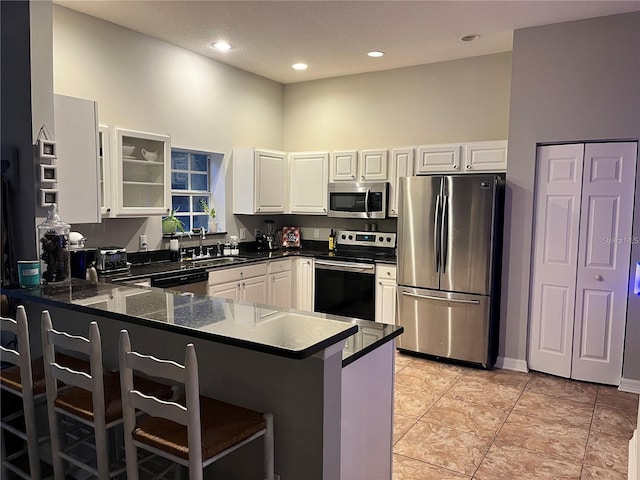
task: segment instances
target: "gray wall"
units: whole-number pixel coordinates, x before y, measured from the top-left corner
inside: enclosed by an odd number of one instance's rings
[[[518,30],[514,34],[509,132],[508,181],[504,262],[501,346],[501,355],[513,359],[526,360],[527,344],[527,325],[530,279],[535,161],[537,143],[613,139],[640,139],[640,12]],[[627,379],[640,379],[640,298],[630,294],[623,377]],[[634,236],[640,236],[640,199],[636,190]],[[640,260],[640,245],[633,245],[632,264]]]

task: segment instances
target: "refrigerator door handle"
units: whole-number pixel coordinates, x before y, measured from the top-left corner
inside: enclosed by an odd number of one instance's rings
[[[441,195],[437,195],[436,200],[434,222],[434,255],[435,271],[439,273],[440,271],[440,246],[440,224],[439,220],[440,216],[440,209]]]
[[[440,240],[441,272],[446,274],[446,269],[448,249],[448,195],[443,195],[440,234]]]
[[[443,297],[438,297],[426,295],[420,295],[404,291],[403,290],[402,295],[421,299],[441,301],[452,303],[457,303],[478,305],[480,304],[480,300],[451,299]]]

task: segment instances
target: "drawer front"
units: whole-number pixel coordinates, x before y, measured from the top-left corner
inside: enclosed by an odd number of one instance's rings
[[[376,264],[376,275],[378,279],[387,279],[395,281],[396,279],[396,266],[388,265]]]
[[[266,275],[267,271],[267,264],[263,262],[256,264],[252,264],[239,267],[220,269],[216,269],[210,272],[209,273],[209,285],[213,285],[230,282],[237,281],[262,275]]]
[[[284,260],[280,260],[272,261],[268,262],[268,273],[271,274],[287,271],[290,271],[292,266],[292,259],[286,259]]]

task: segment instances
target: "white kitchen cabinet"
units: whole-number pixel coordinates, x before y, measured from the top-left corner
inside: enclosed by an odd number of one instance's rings
[[[295,152],[289,154],[290,182],[290,213],[297,214],[327,214],[327,193],[329,152]]]
[[[343,181],[356,181],[358,174],[358,153],[354,150],[347,151],[338,151],[332,152],[330,162],[330,182]]]
[[[170,136],[166,135],[128,130],[116,127],[112,155],[115,162],[115,185],[114,191],[115,197],[115,216],[136,216],[165,215],[169,212],[171,203],[170,186]]]
[[[286,153],[279,151],[256,149],[233,149],[233,214],[254,214],[285,213],[288,208],[288,198],[289,194],[288,181],[288,163]]]
[[[413,176],[414,172],[414,164],[415,150],[412,146],[405,148],[394,148],[391,152],[389,194],[389,216],[394,217],[398,217],[398,196],[399,178],[404,177]]]
[[[460,167],[461,152],[462,148],[460,144],[441,144],[439,145],[424,145],[418,147],[418,155],[416,160],[415,173],[420,174],[445,173],[460,173]]]
[[[268,304],[271,305],[286,308],[292,308],[292,259],[282,260],[270,261],[268,265]]]
[[[381,323],[396,324],[396,289],[396,265],[386,265],[378,264],[376,267],[376,290],[375,321]]]
[[[529,366],[533,369],[565,377],[606,384],[618,385],[621,379],[629,279],[629,264],[632,230],[637,154],[637,142],[553,145],[538,148],[536,193],[535,197],[533,266],[530,298],[529,341]]]
[[[60,208],[62,218],[68,223],[98,223],[102,220],[99,201],[98,118],[97,103],[93,101],[60,95],[54,95],[54,114],[56,137],[57,158],[52,160],[52,166],[56,172],[58,195],[57,202]],[[41,188],[56,188],[48,182],[41,180]]]
[[[331,156],[330,169],[330,182],[343,181],[388,181],[388,150],[385,149],[379,150],[343,151],[333,152]]]
[[[257,263],[233,268],[223,269],[219,269],[209,272],[208,289],[208,295],[256,303],[266,303],[267,297],[267,263]]]
[[[314,260],[311,258],[295,258],[294,263],[293,277],[294,283],[294,297],[293,307],[305,311],[314,311]]]
[[[489,141],[483,142],[466,143],[462,145],[464,171],[469,173],[482,172],[506,172],[507,168],[507,141]]]
[[[114,175],[113,170],[113,158],[111,153],[112,149],[113,127],[101,124],[99,127],[99,168],[98,172],[99,176],[99,189],[101,213],[103,217],[109,217],[115,215],[113,185],[113,179]]]

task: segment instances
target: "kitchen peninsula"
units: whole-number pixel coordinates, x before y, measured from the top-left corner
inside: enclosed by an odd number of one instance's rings
[[[203,394],[263,411],[273,411],[275,430],[275,470],[282,480],[307,479],[390,479],[391,474],[393,408],[394,340],[403,330],[398,327],[367,321],[240,302],[149,287],[126,286],[110,283],[92,283],[77,279],[54,285],[43,285],[30,290],[2,290],[15,303],[27,307],[34,352],[40,351],[39,318],[43,308],[51,312],[54,326],[72,333],[86,335],[89,321],[99,322],[106,368],[117,368],[117,335],[122,328],[129,330],[134,349],[182,362],[186,343],[194,343],[198,357],[201,390]],[[261,442],[255,442],[250,449],[240,450],[212,467],[211,478],[244,479],[261,478],[260,465],[250,459],[260,457]]]

